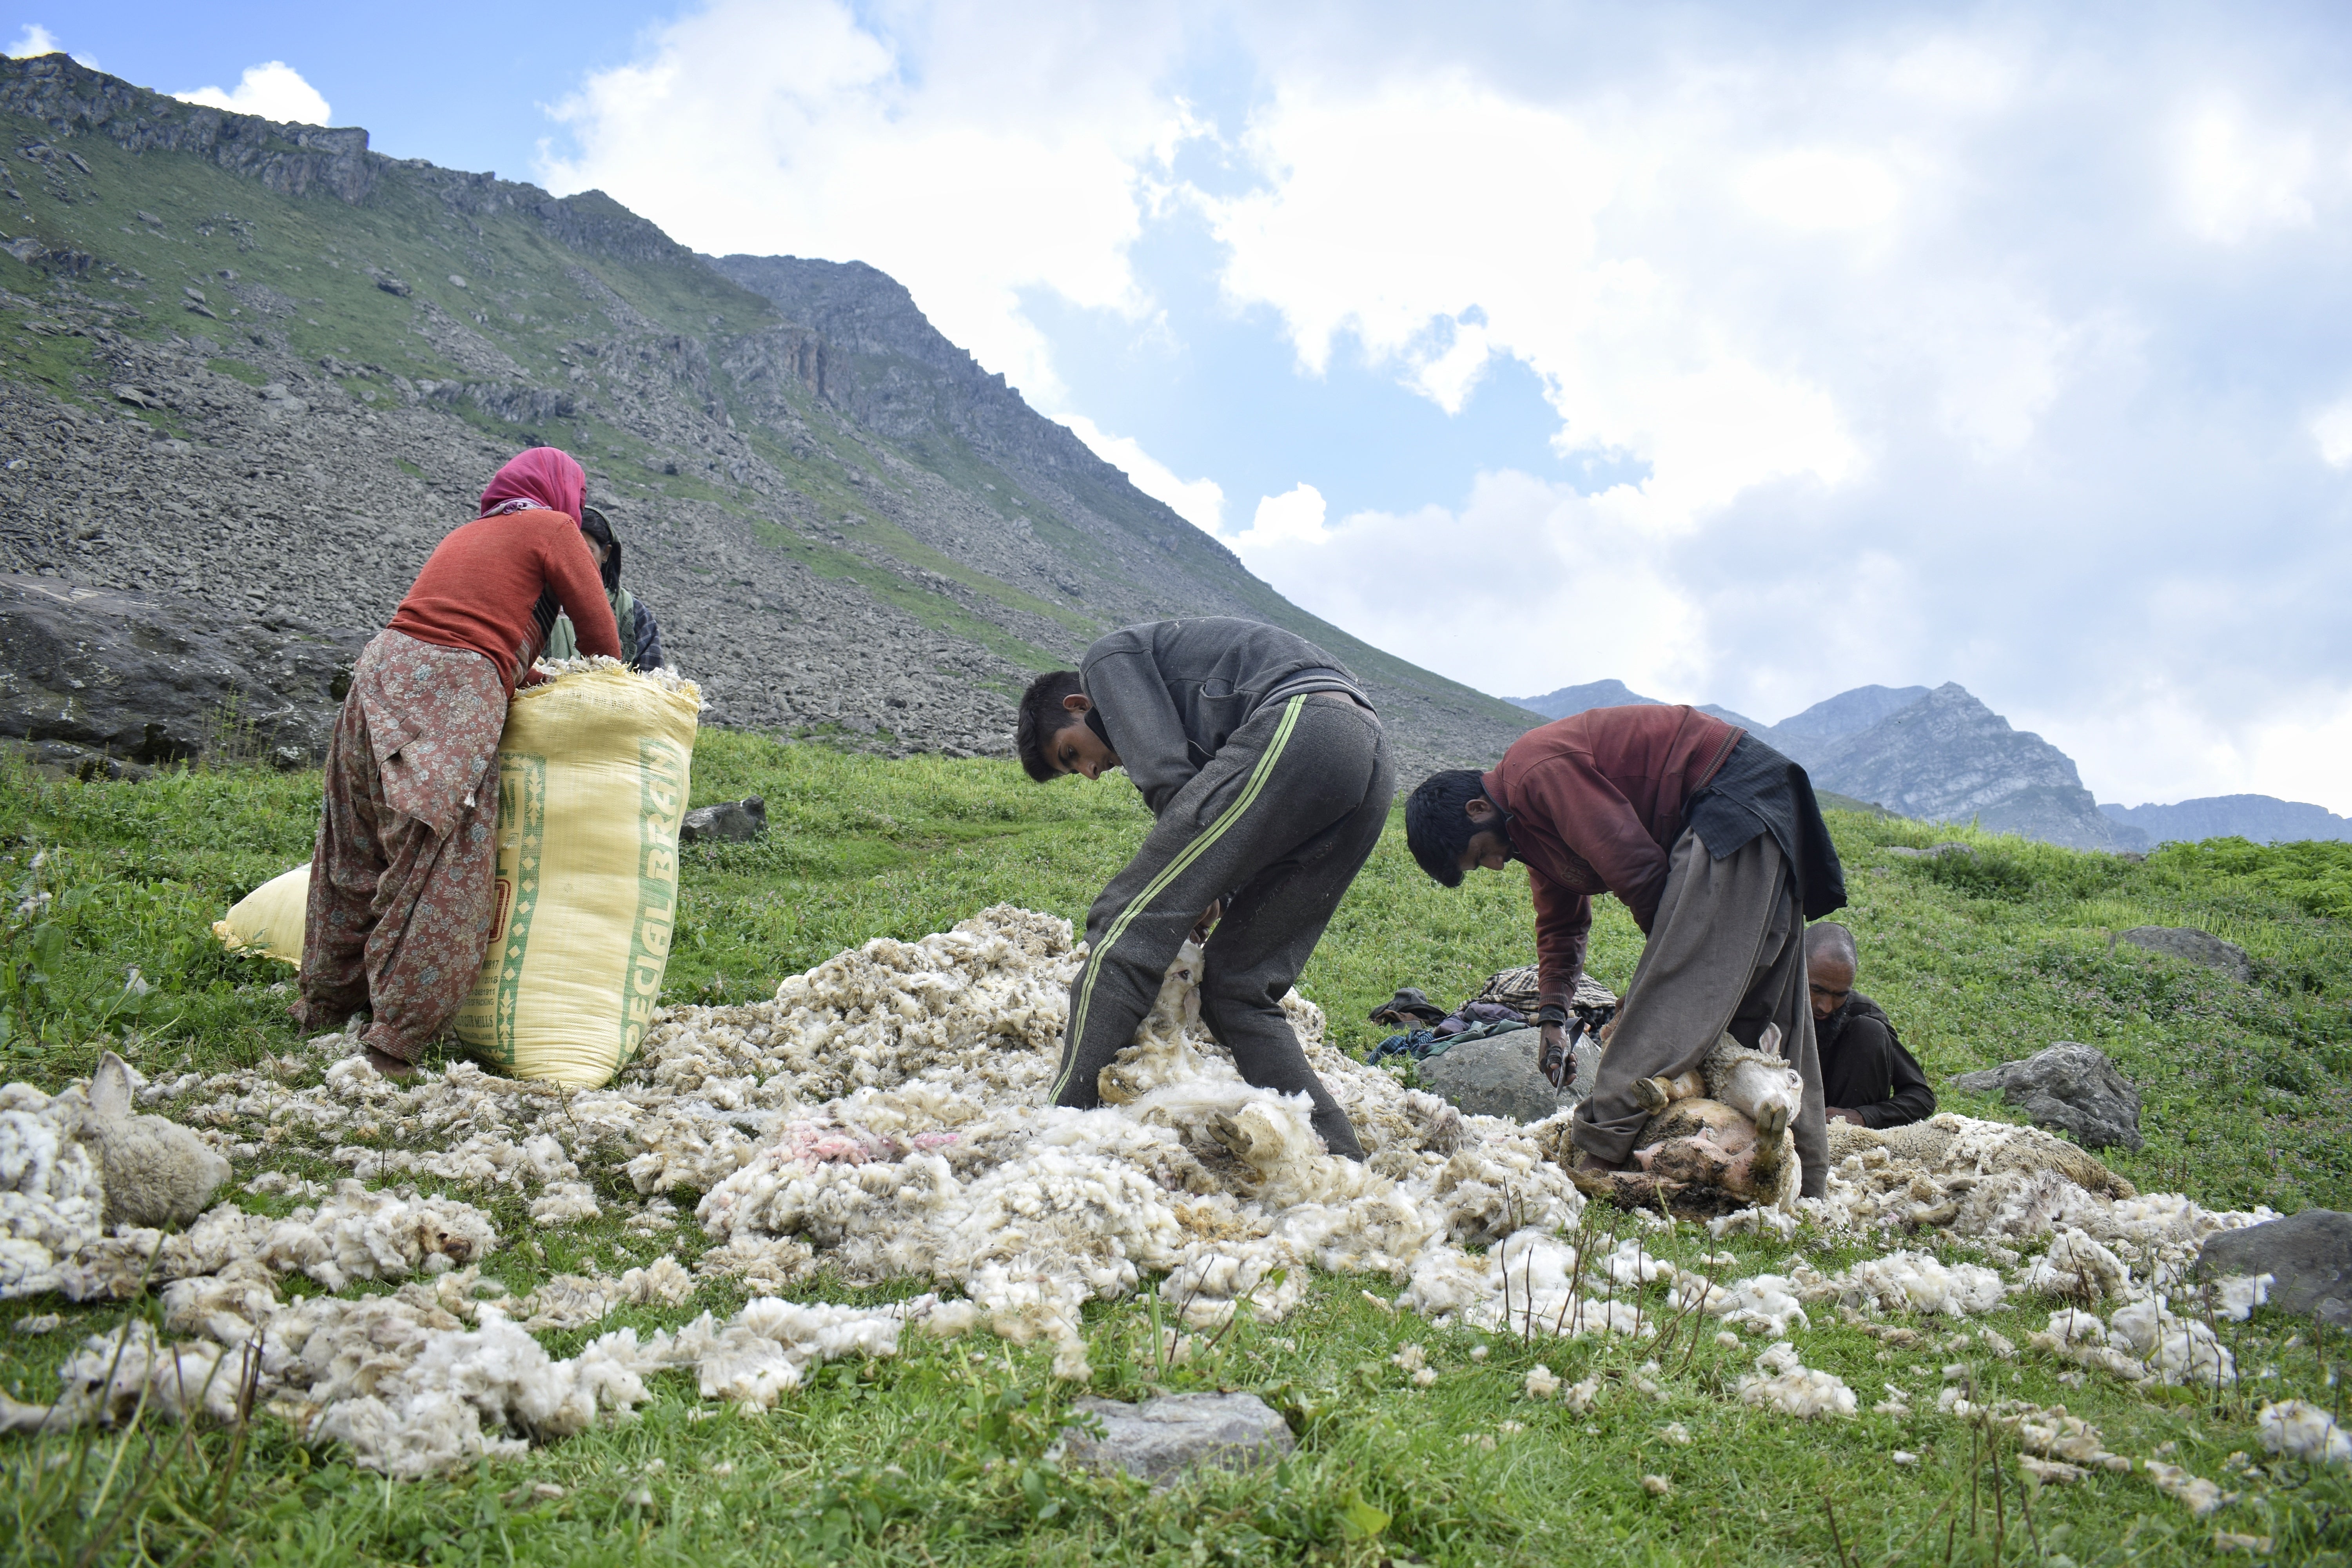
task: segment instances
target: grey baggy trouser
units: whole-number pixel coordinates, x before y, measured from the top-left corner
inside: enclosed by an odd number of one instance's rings
[[[1165,973],[1204,908],[1231,891],[1232,900],[1206,944],[1201,997],[1202,1020],[1249,1083],[1285,1093],[1306,1091],[1314,1102],[1313,1126],[1333,1153],[1362,1157],[1352,1127],[1311,1068],[1280,1006],[1344,894],[1385,828],[1395,773],[1377,716],[1343,695],[1315,692],[1265,704],[1169,803],[1138,854],[1097,899],[1087,918],[1088,955],[1072,985],[1069,1019],[1054,1088],[1055,1104],[1081,1107],[1098,1104],[1097,1075],[1127,1046],[1158,994]]]
[[[1785,858],[1769,832],[1718,860],[1692,832],[1685,829],[1672,849],[1669,874],[1648,940],[1620,1011],[1621,1021],[1601,1061],[1592,1091],[1575,1110],[1571,1136],[1578,1149],[1614,1166],[1624,1163],[1648,1117],[1630,1090],[1640,1078],[1674,1076],[1696,1067],[1726,1029],[1752,1047],[1769,1022],[1780,1026],[1782,1053],[1798,1070],[1803,1084],[1802,1108],[1793,1125],[1805,1196],[1824,1195],[1827,1152],[1824,1101],[1803,956],[1803,921]]]

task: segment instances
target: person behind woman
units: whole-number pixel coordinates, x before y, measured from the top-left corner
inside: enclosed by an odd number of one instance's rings
[[[483,492],[478,518],[451,531],[434,551],[387,627],[361,654],[324,761],[324,812],[314,848],[296,1016],[307,1029],[331,1029],[363,1008],[373,1016],[362,1037],[369,1061],[380,1070],[404,1077],[463,1003],[482,963],[493,920],[499,742],[514,687],[530,673],[559,608],[573,616],[584,651],[618,658],[621,641],[591,552],[579,529],[585,478],[575,460],[554,447],[533,447],[506,464]]]
[[[598,563],[608,600],[614,613],[623,650],[621,661],[634,670],[658,669],[665,662],[658,626],[650,609],[620,584],[622,549],[606,519],[596,508],[583,508],[581,530]],[[545,658],[561,659],[579,658],[575,630],[568,615],[559,615],[551,631]]]

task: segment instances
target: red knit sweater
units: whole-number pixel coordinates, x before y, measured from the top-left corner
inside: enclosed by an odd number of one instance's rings
[[[616,625],[593,554],[577,524],[562,512],[530,510],[476,520],[450,532],[433,552],[390,623],[390,628],[429,644],[478,652],[499,667],[509,695],[543,647],[547,627],[540,624],[533,611],[545,591],[572,616],[581,654],[621,657]]]
[[[1531,730],[1507,749],[1499,766],[1483,777],[1487,797],[1507,813],[1512,845],[1530,872],[1543,1001],[1568,1004],[1583,968],[1593,893],[1612,891],[1625,903],[1645,935],[1649,933],[1667,879],[1669,853],[1683,829],[1685,804],[1716,774],[1743,731],[1687,706],[1644,705],[1588,710]]]

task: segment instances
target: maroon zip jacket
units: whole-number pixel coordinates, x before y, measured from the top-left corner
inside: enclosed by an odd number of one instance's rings
[[[1612,892],[1626,904],[1644,934],[1649,934],[1668,875],[1669,852],[1685,827],[1685,805],[1712,779],[1745,731],[1687,706],[1643,705],[1591,710],[1538,727],[1520,737],[1483,781],[1487,797],[1507,814],[1511,843],[1531,874],[1542,1002],[1568,1005],[1584,969],[1593,893]]]

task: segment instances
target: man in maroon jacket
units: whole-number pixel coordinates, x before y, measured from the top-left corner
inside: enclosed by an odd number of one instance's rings
[[[1752,1047],[1773,1023],[1805,1089],[1795,1131],[1805,1195],[1823,1195],[1827,1156],[1822,1093],[1804,968],[1803,923],[1843,906],[1843,875],[1804,769],[1741,730],[1686,706],[1648,705],[1588,710],[1529,731],[1489,773],[1455,770],[1428,777],[1407,802],[1408,843],[1420,866],[1443,885],[1458,886],[1468,869],[1526,863],[1537,917],[1541,1040],[1548,1058],[1564,1050],[1568,1010],[1584,967],[1592,894],[1616,893],[1648,939],[1591,1093],[1576,1109],[1571,1135],[1588,1171],[1623,1166],[1648,1115],[1631,1091],[1635,1080],[1692,1069],[1726,1029]]]

